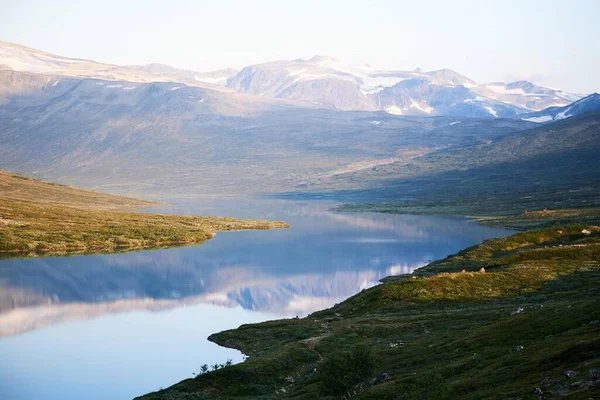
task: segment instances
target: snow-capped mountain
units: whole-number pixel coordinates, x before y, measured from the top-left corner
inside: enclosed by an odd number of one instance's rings
[[[189,81],[197,80],[198,81],[222,86],[226,85],[228,80],[235,76],[239,71],[229,68],[207,72],[199,72],[191,70],[176,68],[168,65],[157,63],[145,64],[147,65],[131,66],[130,68],[136,69],[158,75],[177,77],[182,80]]]
[[[227,78],[223,79],[220,74],[230,77],[236,71],[230,70],[217,71],[210,73],[200,73],[192,71],[179,69],[159,64],[151,64],[144,66],[121,66],[96,62],[90,60],[64,57],[12,43],[0,41],[0,70],[9,70],[59,76],[102,79],[119,81],[142,82],[180,82],[191,86],[210,87],[218,77],[223,85]]]
[[[585,113],[600,110],[600,94],[594,93],[590,95],[574,102],[566,106],[560,107],[550,107],[544,110],[537,112],[525,114],[520,116],[525,121],[540,123],[547,123],[557,121]]]
[[[475,86],[471,89],[479,95],[492,99],[494,99],[523,108],[531,110],[540,110],[554,106],[562,106],[567,105],[581,98],[581,95],[568,93],[561,90],[548,88],[536,85],[527,81],[518,81],[510,83],[495,82]]]
[[[382,110],[399,115],[448,115],[482,117],[512,117],[523,113],[540,110],[552,106],[564,106],[583,97],[555,89],[538,86],[526,81],[480,84],[449,69],[425,72],[419,69],[411,71],[396,71],[378,70],[367,66],[352,66],[332,57],[316,56],[308,60],[279,61],[249,66],[243,69],[229,81],[228,86],[233,90],[256,95],[306,101],[325,107],[346,110]]]
[[[340,110],[383,111],[396,115],[448,116],[493,118],[512,117],[545,109],[549,107],[562,107],[582,98],[583,96],[541,86],[525,81],[506,83],[497,82],[480,84],[450,69],[445,69],[427,72],[420,69],[409,71],[383,70],[373,68],[368,65],[354,66],[332,57],[316,56],[307,60],[277,61],[248,66],[237,72],[231,68],[204,73],[177,68],[161,64],[149,64],[141,66],[119,66],[82,59],[68,58],[18,45],[0,41],[0,70],[10,70],[43,74],[55,79],[61,76],[135,82],[175,82],[222,91],[234,91],[272,99],[283,99],[294,102],[299,105]]]
[[[338,60],[328,57],[316,56],[308,60],[276,61],[263,64],[245,67],[234,77],[228,82],[228,87],[239,92],[284,99],[307,101],[330,108],[345,110],[375,110],[376,108],[365,94],[365,90],[369,90],[371,82],[364,82],[361,68],[350,68]]]

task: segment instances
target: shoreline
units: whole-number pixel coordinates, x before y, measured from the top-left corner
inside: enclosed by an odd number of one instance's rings
[[[198,398],[236,398],[235,393],[244,393],[250,398],[294,397],[313,398],[338,398],[347,392],[328,392],[331,381],[343,380],[350,362],[345,356],[374,358],[374,368],[364,373],[369,378],[337,382],[356,398],[385,399],[393,393],[403,393],[406,398],[436,397],[485,398],[509,395],[525,398],[535,387],[552,394],[551,382],[562,382],[571,378],[561,378],[564,368],[572,369],[582,374],[585,384],[566,390],[589,397],[586,389],[594,386],[593,369],[600,366],[600,360],[588,351],[598,345],[600,311],[596,307],[600,292],[600,226],[571,225],[515,233],[510,236],[488,240],[416,269],[413,274],[397,276],[356,294],[338,304],[300,319],[283,319],[247,325],[210,335],[208,339],[220,346],[237,350],[249,356],[245,362],[179,382],[169,388],[142,396],[147,399],[177,399],[192,395]],[[582,350],[581,361],[544,361],[547,371],[541,373],[534,361],[546,357],[558,359]],[[491,374],[473,361],[472,354],[481,354],[496,372]],[[573,336],[568,332],[585,321],[586,325]],[[454,379],[435,379],[435,373],[450,374]],[[327,375],[328,362],[335,366],[333,375]],[[519,355],[533,361],[520,365]],[[571,312],[555,314],[554,309],[567,309]],[[362,355],[363,345],[372,350]],[[456,359],[460,362],[460,373],[456,369]]]

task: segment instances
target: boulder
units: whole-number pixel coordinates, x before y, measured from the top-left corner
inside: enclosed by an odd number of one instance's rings
[[[570,379],[578,375],[578,373],[577,372],[572,370],[567,370],[569,371],[565,371],[564,374],[566,377]]]
[[[376,377],[373,383],[375,385],[383,383],[392,378],[391,377],[388,373],[383,372],[385,373],[383,373]]]
[[[518,310],[512,311],[510,315],[513,316],[511,315],[516,315],[521,313],[525,311],[524,310],[522,307],[518,307],[517,309]]]

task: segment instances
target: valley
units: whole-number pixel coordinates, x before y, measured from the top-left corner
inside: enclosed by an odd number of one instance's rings
[[[600,392],[598,286],[600,275],[600,103],[598,93],[581,93],[543,86],[520,78],[482,83],[447,68],[383,69],[323,55],[294,59],[274,59],[199,72],[155,62],[115,64],[59,55],[0,40],[0,324],[0,375],[0,397],[19,399],[39,398],[250,399],[292,399],[595,398]]]

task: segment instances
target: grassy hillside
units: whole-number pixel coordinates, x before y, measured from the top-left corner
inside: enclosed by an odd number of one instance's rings
[[[244,220],[231,218],[163,215],[118,211],[114,209],[149,206],[157,203],[87,191],[65,186],[52,184],[29,178],[0,171],[0,255],[51,255],[81,252],[107,252],[199,243],[212,238],[213,232],[248,229],[267,229],[288,227],[285,223],[260,220]]]
[[[588,210],[593,217],[591,222],[598,221],[598,211],[600,204],[600,113],[592,113],[499,138],[486,143],[434,152],[418,158],[407,164],[389,166],[357,175],[354,179],[377,183],[374,188],[354,191],[331,192],[327,195],[350,202],[339,209],[346,211],[370,211],[396,213],[424,213],[449,214],[482,217],[501,217],[510,216],[510,220],[488,222],[528,228],[550,223],[547,218],[542,218],[539,225],[533,221],[531,211],[571,209],[570,215],[575,210]],[[568,215],[556,216],[558,222],[568,222]]]
[[[597,398],[600,394],[600,229],[595,226],[571,225],[521,233],[506,238],[492,239],[416,271],[414,276],[399,276],[362,292],[330,309],[314,313],[306,318],[274,321],[249,325],[212,335],[209,339],[223,346],[237,348],[251,357],[245,362],[206,373],[143,397],[147,399],[412,399],[529,399],[569,397],[575,399]]]
[[[54,183],[46,182],[33,178],[13,173],[6,171],[0,170],[0,199],[7,200],[28,201],[43,204],[48,204],[59,205],[82,208],[90,208],[107,210],[116,209],[139,208],[154,206],[160,204],[155,202],[85,190]]]

